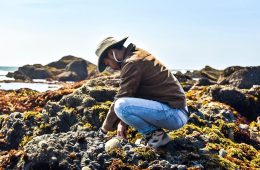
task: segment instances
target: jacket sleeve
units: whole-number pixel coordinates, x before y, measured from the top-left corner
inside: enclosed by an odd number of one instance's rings
[[[117,99],[123,97],[134,97],[137,90],[141,81],[142,73],[141,66],[139,62],[138,64],[135,62],[130,62],[123,66],[123,67],[121,71],[120,79],[120,83],[119,90],[116,96],[115,95],[115,99],[111,106],[109,111],[104,122],[103,123],[102,127],[107,130],[110,131],[115,130],[117,126],[117,125],[120,120],[117,116],[114,111],[114,104]]]

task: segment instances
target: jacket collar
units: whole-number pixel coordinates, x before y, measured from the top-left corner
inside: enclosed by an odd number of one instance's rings
[[[130,43],[127,47],[125,52],[124,55],[123,61],[120,65],[120,68],[122,68],[122,67],[125,63],[126,59],[130,57],[132,53],[136,50],[136,46],[134,44]]]

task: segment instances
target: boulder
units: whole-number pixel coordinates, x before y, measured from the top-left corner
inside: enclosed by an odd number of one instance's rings
[[[218,81],[219,84],[228,84],[239,88],[246,89],[253,87],[253,85],[260,85],[260,66],[256,66],[258,67],[243,67],[245,68],[237,67],[229,68],[225,71],[223,72],[225,73]]]
[[[78,79],[82,80],[87,78],[88,74],[87,66],[87,62],[84,60],[75,60],[77,61],[73,61],[66,66],[66,70],[68,71],[75,72],[78,77]]]
[[[18,68],[18,70],[13,73],[8,73],[7,76],[16,79],[24,80],[41,79],[53,80],[64,81],[78,81],[85,80],[89,75],[93,76],[93,75],[97,74],[95,65],[83,59],[69,55],[69,56],[62,57],[61,59],[55,62],[53,62],[44,66],[40,64],[28,65],[23,66]]]
[[[36,65],[26,65],[22,67],[19,67],[17,71],[16,71],[12,74],[8,74],[9,77],[12,76],[16,79],[28,80],[35,79],[46,79],[51,77],[52,75],[52,74],[48,69],[43,66],[39,64],[34,64]]]
[[[67,71],[62,73],[58,75],[57,75],[55,79],[59,81],[79,81],[80,80],[76,73],[71,71]]]
[[[223,72],[222,70],[218,70],[213,68],[209,66],[204,66],[206,67],[201,70],[200,71],[200,72],[202,76],[207,78],[211,80],[217,81],[220,76]]]
[[[260,96],[254,96],[248,95],[248,92],[241,91],[240,89],[233,87],[227,87],[213,86],[210,88],[210,92],[213,99],[220,102],[227,104],[233,107],[234,108],[239,112],[250,120],[256,120],[257,116],[259,115],[260,105],[259,99],[256,99]]]
[[[197,86],[207,86],[211,85],[216,84],[214,81],[210,80],[207,78],[200,78],[197,83],[194,84]]]
[[[52,67],[59,69],[65,69],[66,66],[70,63],[76,60],[81,60],[81,58],[75,57],[71,55],[67,55],[69,56],[65,56],[60,59],[60,60],[53,62],[52,62],[48,64],[47,65],[47,66]]]
[[[189,76],[184,74],[179,71],[173,75],[178,79],[179,82],[188,82],[186,81],[191,80],[193,79]]]
[[[200,78],[202,78],[203,77],[200,72],[201,71],[195,70],[194,71],[190,72],[192,71],[188,71],[184,74],[187,76],[195,79]]]
[[[218,70],[213,68],[209,66],[205,66],[203,69],[199,70],[188,71],[183,75],[185,75],[194,79],[203,78],[207,78],[214,81],[217,81],[220,76],[223,72],[222,70]]]

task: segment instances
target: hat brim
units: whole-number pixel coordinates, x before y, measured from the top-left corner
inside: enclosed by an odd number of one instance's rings
[[[106,54],[107,50],[108,50],[119,45],[123,45],[127,39],[129,37],[126,37],[121,40],[116,42],[105,48],[101,54],[100,55],[98,61],[98,70],[99,72],[103,72],[106,68],[107,66],[105,65],[103,61],[106,56]]]

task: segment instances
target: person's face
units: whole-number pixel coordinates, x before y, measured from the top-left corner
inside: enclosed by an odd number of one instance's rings
[[[107,57],[105,57],[103,61],[105,65],[113,69],[114,70],[119,70],[120,68],[117,62],[114,60],[112,51],[111,50],[107,53]]]

